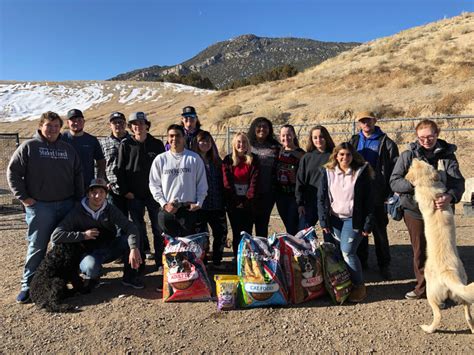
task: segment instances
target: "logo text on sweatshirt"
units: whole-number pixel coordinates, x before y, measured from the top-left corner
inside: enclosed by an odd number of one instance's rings
[[[187,167],[181,167],[183,168],[179,168],[165,169],[163,172],[164,175],[177,175],[185,173],[189,173],[191,172],[191,168]]]
[[[40,158],[56,159],[60,159],[67,160],[68,158],[68,154],[66,150],[62,149],[52,149],[45,147],[39,147],[39,150]]]

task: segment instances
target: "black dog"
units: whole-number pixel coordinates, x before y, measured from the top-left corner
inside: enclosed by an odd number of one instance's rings
[[[33,302],[40,308],[44,308],[49,312],[70,312],[75,310],[73,306],[61,303],[66,297],[74,295],[77,292],[86,293],[83,281],[79,274],[79,265],[85,249],[82,243],[58,243],[49,251],[44,259],[39,266],[35,273],[30,286],[30,296]],[[71,282],[73,289],[67,287],[68,282]]]

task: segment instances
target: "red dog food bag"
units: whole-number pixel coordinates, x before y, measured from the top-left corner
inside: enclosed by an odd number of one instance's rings
[[[296,304],[309,301],[319,297],[326,293],[323,275],[323,270],[321,253],[319,249],[316,234],[314,228],[310,227],[299,232],[294,236],[287,234],[281,234],[276,237],[282,240],[285,247],[283,254],[283,267],[288,286],[290,299],[291,303]]]
[[[207,238],[207,233],[186,237],[181,237],[175,238],[166,235],[166,246],[163,255],[164,274],[163,297],[164,302],[183,301],[203,301],[211,299],[211,287],[205,266],[202,260],[203,251],[201,238]]]

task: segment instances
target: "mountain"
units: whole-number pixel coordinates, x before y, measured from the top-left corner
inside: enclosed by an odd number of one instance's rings
[[[300,71],[320,63],[343,52],[352,49],[360,44],[353,42],[348,43],[340,42],[325,42],[308,39],[292,38],[274,38],[258,37],[252,34],[247,34],[225,41],[219,42],[207,48],[189,60],[174,66],[154,66],[136,70],[115,76],[109,80],[157,81],[167,74],[185,75],[195,72],[204,77],[208,77],[216,87],[220,88],[238,79],[242,79],[266,72],[276,67],[289,64],[295,67]]]
[[[107,117],[113,111],[119,110],[127,115],[135,111],[145,111],[152,121],[151,134],[162,135],[169,124],[179,121],[181,109],[187,105],[195,106],[204,128],[214,133],[225,133],[227,129],[248,126],[251,120],[258,116],[265,116],[276,123],[308,124],[335,122],[338,126],[329,126],[333,130],[343,131],[352,129],[354,112],[362,110],[374,110],[383,118],[410,117],[429,117],[434,115],[451,114],[474,115],[474,13],[465,13],[459,16],[408,29],[394,35],[367,42],[287,79],[223,91],[204,90],[170,83],[129,81],[125,82],[100,81],[96,82],[85,81],[50,83],[0,82],[0,132],[19,132],[23,136],[31,135],[37,124],[23,119],[38,119],[41,112],[53,109],[63,115],[71,108],[77,107],[84,111],[86,118],[86,129],[94,134],[103,135],[108,133]],[[466,119],[462,122],[467,129],[474,127],[474,119]],[[399,129],[413,129],[412,121]],[[389,123],[383,123],[384,130]]]

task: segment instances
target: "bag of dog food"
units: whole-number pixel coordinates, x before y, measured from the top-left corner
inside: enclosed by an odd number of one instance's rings
[[[235,275],[215,275],[214,279],[216,283],[217,307],[218,310],[225,310],[223,311],[233,310],[237,308],[237,294],[239,282],[239,277]]]
[[[186,237],[173,237],[165,235],[166,245],[163,255],[163,264],[164,268],[163,281],[163,302],[201,300],[199,301],[211,299],[211,288],[210,283],[205,266],[202,259],[204,253],[201,239],[207,238],[207,232]]]
[[[348,297],[352,288],[352,284],[349,273],[340,251],[333,243],[324,242],[320,244],[320,248],[322,256],[323,263],[324,279],[326,288],[335,304],[342,304]]]
[[[277,236],[284,242],[285,250],[282,254],[282,263],[287,283],[290,301],[294,304],[297,304],[311,300],[321,296],[326,293],[324,282],[323,273],[321,252],[318,246],[318,242],[314,228],[310,227],[299,232],[294,236],[287,234],[282,234]]]
[[[245,232],[242,232],[242,238],[238,248],[237,263],[238,275],[240,276],[241,306],[245,308],[252,307],[267,306],[286,305],[288,301],[285,280],[282,270],[280,260],[280,250],[281,244],[277,237],[264,238],[262,237],[254,237]]]

